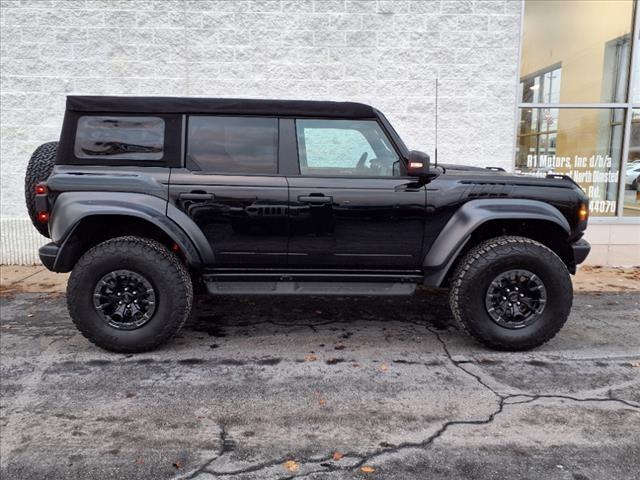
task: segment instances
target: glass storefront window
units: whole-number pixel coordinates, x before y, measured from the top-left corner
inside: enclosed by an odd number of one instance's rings
[[[538,0],[525,2],[520,79],[521,87],[520,103],[571,103],[626,102],[633,9],[633,2],[629,0],[575,0],[571,1]]]
[[[623,176],[624,182],[624,196],[623,215],[628,216],[640,216],[640,109],[634,109],[632,114],[631,129],[628,158]]]
[[[630,95],[629,101],[635,104],[640,104],[640,43],[639,39],[635,39],[635,47],[633,65],[633,85],[632,92]]]
[[[614,216],[616,213],[624,121],[624,109],[568,108],[521,108],[516,157],[516,172],[530,175],[543,176],[552,173],[570,175],[589,195],[591,214],[597,216]],[[638,146],[640,158],[640,129]]]

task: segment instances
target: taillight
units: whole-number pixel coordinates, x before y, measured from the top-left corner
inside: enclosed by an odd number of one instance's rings
[[[41,211],[37,213],[37,218],[39,222],[43,223],[47,223],[49,220],[49,213],[45,211]]]
[[[40,183],[35,186],[35,191],[36,195],[46,195],[47,193],[47,189],[46,184],[42,183]]]

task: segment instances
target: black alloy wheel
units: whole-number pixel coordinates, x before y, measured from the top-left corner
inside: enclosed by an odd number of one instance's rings
[[[503,327],[513,329],[526,327],[536,321],[544,311],[547,300],[547,293],[545,285],[539,277],[530,271],[522,269],[512,269],[499,274],[490,284],[485,297],[485,304],[487,311],[494,322]]]
[[[156,309],[156,296],[154,288],[144,276],[130,270],[123,269],[110,272],[103,276],[96,284],[93,295],[93,303],[97,313],[111,327],[122,330],[131,330],[141,327],[151,319]]]

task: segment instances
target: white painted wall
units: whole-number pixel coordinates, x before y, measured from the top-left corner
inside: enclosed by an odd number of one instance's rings
[[[439,160],[446,162],[512,167],[520,16],[520,0],[439,0],[431,1],[337,0],[191,1],[85,0],[1,0],[1,33],[0,208],[2,248],[1,263],[28,263],[37,261],[35,245],[44,241],[28,223],[23,196],[23,173],[31,152],[42,142],[58,139],[66,94],[210,96],[348,100],[369,103],[384,111],[409,146],[433,153],[434,79],[440,77]]]

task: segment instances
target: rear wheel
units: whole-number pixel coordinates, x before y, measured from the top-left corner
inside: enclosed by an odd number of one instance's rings
[[[72,271],[67,288],[67,303],[71,318],[82,334],[99,347],[116,352],[141,352],[154,349],[172,338],[189,316],[193,295],[191,280],[187,269],[176,256],[158,242],[138,237],[121,237],[106,241],[94,247],[82,256]]]
[[[35,186],[39,183],[45,181],[50,175],[54,167],[57,153],[58,142],[49,142],[39,146],[34,152],[29,160],[25,174],[25,200],[29,216],[34,226],[38,232],[49,239],[49,234],[47,225],[42,223],[37,220],[37,213],[35,205]]]
[[[488,347],[499,350],[527,350],[541,345],[556,335],[566,321],[571,309],[573,292],[569,273],[563,261],[552,251],[542,244],[524,237],[505,236],[492,239],[480,244],[467,253],[454,273],[450,295],[450,305],[455,318],[472,336]]]

